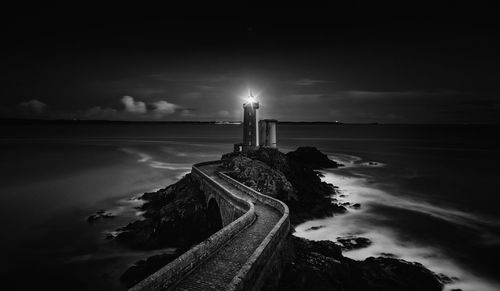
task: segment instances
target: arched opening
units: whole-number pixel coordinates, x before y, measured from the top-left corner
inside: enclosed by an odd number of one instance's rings
[[[208,227],[209,233],[213,234],[222,228],[222,220],[221,216],[220,209],[215,199],[210,199],[209,203],[208,204],[207,213]]]

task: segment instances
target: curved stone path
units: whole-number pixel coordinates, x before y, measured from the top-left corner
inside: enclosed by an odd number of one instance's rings
[[[252,200],[255,206],[256,219],[250,226],[244,229],[198,266],[190,273],[174,285],[168,290],[224,290],[232,280],[280,219],[282,215],[279,211],[254,199],[242,191],[238,189],[220,177],[217,173],[218,164],[204,165],[198,168],[236,195],[243,198]]]

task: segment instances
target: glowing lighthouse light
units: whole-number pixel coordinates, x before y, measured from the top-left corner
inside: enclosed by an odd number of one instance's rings
[[[246,103],[251,103],[249,104],[255,103],[257,102],[256,98],[253,95],[251,91],[250,94],[246,99],[245,98]]]

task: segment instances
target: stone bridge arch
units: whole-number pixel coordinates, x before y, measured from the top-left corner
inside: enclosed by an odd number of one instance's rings
[[[223,228],[221,213],[219,206],[215,199],[216,198],[210,198],[207,205],[207,215],[208,227],[209,233],[214,233]]]
[[[200,184],[200,188],[204,194],[207,210],[209,209],[211,203],[215,203],[214,208],[216,204],[219,211],[222,224],[222,228],[228,225],[234,221],[239,217],[247,211],[238,207],[234,202],[232,197],[228,196],[228,194],[216,187],[211,183],[205,179],[199,179]]]

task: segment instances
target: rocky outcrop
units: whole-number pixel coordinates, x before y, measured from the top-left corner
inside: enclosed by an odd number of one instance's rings
[[[284,201],[288,201],[293,199],[297,199],[295,189],[282,172],[272,168],[263,162],[257,160],[253,160],[244,156],[236,156],[225,163],[226,168],[233,172],[228,174],[240,182],[264,194]]]
[[[165,247],[177,248],[177,252],[158,255],[137,262],[122,275],[121,279],[128,288],[145,278],[176,258],[194,245],[206,239],[215,230],[210,230],[204,196],[200,190],[198,182],[188,174],[178,182],[155,192],[143,194],[140,198],[146,201],[141,208],[144,213],[144,219],[135,221],[118,230],[115,240],[136,249],[157,249]]]
[[[316,169],[341,167],[341,165],[331,160],[315,148],[309,147],[300,147],[296,151],[285,154],[273,148],[261,148],[257,150],[240,153],[230,153],[223,156],[224,166],[229,170],[235,171],[233,178],[267,195],[278,198],[287,204],[290,209],[290,217],[292,224],[296,225],[309,219],[331,216],[336,213],[343,213],[348,210],[343,206],[332,202],[331,197],[336,193],[335,186],[321,181],[320,174]]]
[[[363,261],[356,261],[342,256],[342,249],[346,250],[365,247],[371,243],[368,239],[360,237],[339,237],[336,242],[324,241],[310,241],[290,235],[290,259],[283,270],[279,283],[278,290],[338,290],[352,291],[365,290],[371,291],[422,290],[442,290],[442,284],[437,276],[420,264],[407,262],[393,257],[369,258]],[[341,205],[331,198],[336,194],[336,189],[333,185],[322,182],[316,169],[333,168],[340,166],[314,148],[307,147],[296,150],[285,155],[277,150],[268,148],[242,153],[230,153],[222,157],[223,165],[232,177],[264,194],[280,199],[289,206],[292,224],[297,224],[309,219],[327,216],[347,211],[346,206],[359,209],[360,205]],[[190,175],[186,175],[182,180],[168,187],[152,193],[146,193],[140,198],[147,202],[140,208],[145,212],[144,219],[131,223],[120,230],[117,240],[135,248],[150,249],[167,246],[178,247],[178,253],[158,255],[138,262],[123,274],[122,279],[128,286],[133,285],[177,257],[181,253],[210,235],[204,199],[198,184]],[[324,227],[320,225],[309,228],[313,230]]]
[[[288,158],[303,165],[314,169],[329,168],[337,168],[343,165],[329,159],[327,155],[324,154],[314,147],[299,147],[296,151],[290,152],[286,154]]]
[[[198,183],[188,174],[178,182],[170,186],[152,193],[146,193],[140,198],[146,201],[141,208],[144,213],[144,219],[135,221],[120,229],[120,232],[115,239],[132,247],[142,249],[154,249],[166,246],[173,247],[185,248],[203,240],[209,236],[205,202],[203,194],[199,189]]]
[[[319,291],[323,290],[376,291],[415,291],[419,290],[434,291],[442,290],[442,285],[436,275],[418,263],[412,263],[393,258],[375,258],[371,257],[363,261],[356,261],[342,256],[340,247],[331,241],[311,241],[304,239],[290,236],[292,248],[291,252],[292,258],[291,262],[286,265],[281,278],[278,290],[314,290]]]

